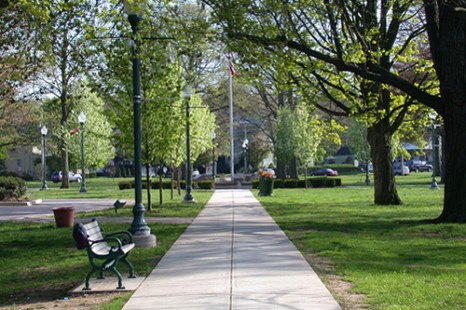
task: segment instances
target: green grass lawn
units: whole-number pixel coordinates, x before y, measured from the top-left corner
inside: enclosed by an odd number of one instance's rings
[[[353,283],[355,292],[367,295],[367,304],[370,309],[464,309],[466,304],[466,225],[456,224],[429,224],[425,221],[437,217],[441,211],[443,190],[435,191],[429,189],[430,178],[428,174],[414,174],[397,178],[398,191],[404,203],[400,206],[373,206],[373,187],[360,186],[320,189],[275,189],[273,197],[257,197],[297,247],[305,254],[319,255],[328,259],[336,266],[336,272],[346,280]],[[355,184],[360,176],[352,176],[345,182]]]
[[[56,228],[54,223],[45,224],[0,222],[0,284],[0,306],[17,304],[34,300],[48,300],[63,299],[68,290],[82,283],[86,275],[91,269],[86,252],[76,250],[72,236],[72,228]],[[28,182],[28,196],[33,199],[99,198],[120,199],[134,199],[134,190],[118,190],[118,182],[122,179],[99,178],[90,180],[85,184],[89,193],[83,194],[79,193],[80,184],[73,183],[69,189],[60,189],[58,184],[49,184],[49,191],[39,191],[41,184],[37,182]],[[166,224],[157,223],[149,224],[151,231],[157,238],[157,246],[153,248],[133,249],[128,257],[135,267],[136,275],[141,276],[146,276],[151,272],[158,262],[188,226],[187,224]],[[152,190],[153,211],[145,211],[145,216],[168,217],[196,217],[202,209],[213,192],[209,190],[196,190],[192,192],[198,204],[183,204],[184,189],[179,196],[176,191],[172,200],[170,190],[163,190],[163,204],[159,206],[159,190]],[[130,205],[121,209],[117,215],[113,208],[103,211],[96,212],[78,213],[75,217],[94,217],[98,218],[119,216],[132,217],[132,210]],[[101,221],[100,225],[108,232],[124,230],[128,229],[130,223],[108,223]],[[98,309],[120,309],[129,295],[125,297],[118,297],[109,305],[103,305]],[[125,266],[121,264],[121,271],[126,272]]]
[[[364,185],[365,176],[361,174],[345,175],[341,176],[344,187],[313,189],[275,189],[273,197],[257,197],[263,205],[306,257],[317,255],[331,261],[335,267],[335,272],[353,284],[353,291],[367,296],[367,309],[463,309],[466,304],[466,225],[450,224],[429,224],[425,221],[437,217],[441,211],[443,188],[438,191],[430,190],[431,176],[427,173],[414,174],[396,177],[398,192],[404,204],[400,206],[373,206],[373,187]],[[46,299],[63,297],[68,289],[82,282],[89,269],[89,265],[85,252],[76,250],[71,237],[71,228],[55,228],[55,224],[9,223],[0,223],[0,283],[9,285],[0,285],[0,305],[16,303],[38,296]],[[28,184],[31,189],[28,194],[33,198],[91,198],[134,199],[134,190],[118,190],[119,179],[98,179],[87,181],[88,194],[79,194],[79,184],[72,184],[71,189],[59,189],[59,184],[50,184],[50,191],[39,191],[40,184]],[[150,224],[152,231],[157,237],[158,247],[151,249],[136,249],[129,255],[139,275],[147,275],[188,225]],[[145,216],[184,217],[193,217],[198,214],[211,195],[210,191],[193,190],[194,196],[199,203],[195,205],[181,205],[184,193],[170,197],[170,191],[163,191],[164,201],[162,206],[158,206],[158,191],[153,189],[153,211],[147,211]],[[114,210],[76,215],[81,216],[111,217],[116,216]],[[101,223],[107,231],[127,229],[127,224]],[[124,207],[119,216],[131,216],[131,208]],[[120,298],[114,307],[105,309],[120,309],[125,299]]]

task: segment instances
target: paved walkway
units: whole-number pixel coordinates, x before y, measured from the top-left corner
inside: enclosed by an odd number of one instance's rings
[[[164,309],[242,309],[341,309],[324,285],[299,252],[265,210],[248,190],[217,190],[205,208],[162,259],[154,270],[136,291],[124,307],[123,310]]]

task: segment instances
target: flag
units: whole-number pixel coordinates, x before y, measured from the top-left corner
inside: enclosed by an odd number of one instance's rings
[[[231,52],[228,54],[228,58],[229,68],[231,76],[235,76],[236,74],[236,72],[233,65],[232,60],[232,54]]]
[[[75,128],[70,131],[70,135],[73,135],[79,132],[80,132],[80,128]]]

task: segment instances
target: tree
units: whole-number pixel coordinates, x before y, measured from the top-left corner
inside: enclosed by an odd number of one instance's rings
[[[321,61],[333,67],[340,72],[348,72],[381,85],[389,85],[409,96],[414,100],[434,109],[444,118],[447,154],[444,211],[439,218],[440,221],[466,221],[466,198],[461,193],[465,192],[466,184],[464,172],[465,158],[465,146],[460,137],[464,136],[465,128],[462,110],[465,104],[463,87],[458,85],[464,85],[464,3],[455,6],[451,1],[424,1],[425,14],[427,22],[430,44],[436,71],[439,78],[441,97],[433,90],[420,85],[418,80],[411,80],[381,65],[370,57],[363,61],[352,58],[346,59],[341,52],[348,51],[356,55],[356,50],[343,48],[337,42],[327,50],[320,42],[328,37],[315,37],[311,44],[307,45],[298,34],[292,36],[279,29],[267,29],[265,24],[260,24],[267,34],[262,37],[252,34],[252,24],[258,19],[250,19],[251,24],[244,24],[243,14],[253,11],[256,18],[262,12],[276,12],[281,10],[256,7],[251,11],[250,2],[245,1],[238,10],[232,10],[232,3],[228,2],[217,4],[211,3],[217,15],[227,30],[226,34],[233,39],[246,39],[253,44],[260,44],[270,51],[284,50],[293,51],[303,56],[301,60],[309,59]],[[399,43],[393,35],[398,31],[404,20],[400,14],[400,9],[408,8],[412,11],[416,9],[416,3],[396,1],[394,2],[383,2],[376,12],[384,23],[385,32],[396,40],[381,41],[377,32],[370,36],[373,27],[367,27],[368,35],[359,36],[357,42],[364,44],[373,42],[387,44]],[[348,13],[341,17],[370,18],[375,14],[355,14],[355,9],[366,7],[373,8],[382,3],[377,1],[367,1],[363,3],[355,3],[331,2]],[[317,24],[302,14],[310,5],[303,6],[300,2],[296,8],[286,3],[293,10],[287,15],[293,17],[289,24],[294,25],[304,20],[309,26]],[[331,29],[336,19],[328,19],[324,22],[317,25],[323,29]],[[413,65],[412,61],[407,62],[405,58],[398,58],[397,64]],[[392,13],[387,12],[387,4],[394,4],[397,10]],[[395,24],[386,22],[388,17],[394,17],[399,21]],[[308,30],[305,23],[298,29]],[[381,58],[392,61],[382,53]],[[271,21],[281,20],[272,16]],[[421,78],[426,81],[426,76],[422,73]],[[355,5],[352,9],[344,4]],[[380,52],[385,53],[388,49],[382,49]],[[422,28],[411,33],[421,32]],[[333,34],[327,38],[334,39]]]
[[[464,85],[466,85],[466,40],[465,36],[466,18],[466,5],[464,1],[424,0],[427,30],[429,37],[430,48],[436,72],[440,82],[440,90],[441,98],[429,101],[421,101],[426,105],[432,108],[442,116],[444,122],[445,144],[445,193],[443,210],[437,221],[442,222],[466,222],[466,143],[464,143],[466,135],[466,91]]]
[[[42,115],[37,88],[33,83],[36,72],[41,67],[44,55],[37,51],[38,39],[34,32],[37,28],[38,21],[43,20],[45,14],[35,11],[33,6],[28,3],[23,4],[6,1],[2,3],[0,10],[0,158],[6,155],[7,147],[34,144],[41,140],[38,125],[42,123],[41,115]]]
[[[25,4],[38,14],[44,14],[43,18],[36,20],[36,26],[34,30],[34,36],[41,38],[36,47],[38,53],[44,57],[44,65],[37,79],[43,93],[50,94],[58,98],[61,110],[60,119],[60,130],[61,136],[59,149],[61,153],[61,159],[63,175],[61,188],[69,188],[68,170],[68,119],[73,111],[74,103],[70,90],[75,87],[78,83],[90,69],[91,63],[87,61],[88,57],[97,50],[90,38],[96,37],[97,29],[95,6],[89,1],[65,0],[55,0],[53,1],[35,1]]]
[[[85,150],[85,167],[97,169],[103,167],[108,164],[109,160],[113,159],[115,155],[115,149],[112,144],[113,130],[104,113],[104,102],[96,94],[91,92],[89,88],[85,87],[80,87],[74,91],[79,91],[80,95],[75,101],[75,107],[70,116],[70,127],[81,128],[78,119],[78,115],[81,111],[85,113],[86,117],[85,127],[85,142],[84,146]],[[70,156],[70,164],[76,167],[80,167],[81,163],[80,141],[78,133],[70,137],[69,150]]]

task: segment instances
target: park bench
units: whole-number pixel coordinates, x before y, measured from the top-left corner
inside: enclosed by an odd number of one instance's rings
[[[83,224],[79,223],[74,226],[73,235],[78,249],[86,249],[92,270],[87,274],[83,290],[92,290],[89,286],[89,280],[93,273],[98,271],[99,275],[98,279],[104,279],[104,271],[109,270],[115,274],[118,278],[118,285],[117,289],[126,289],[122,284],[122,278],[121,274],[117,269],[117,264],[121,261],[129,267],[129,278],[135,278],[134,269],[127,257],[129,253],[136,245],[132,242],[131,232],[123,231],[105,234],[95,219],[89,223]]]

